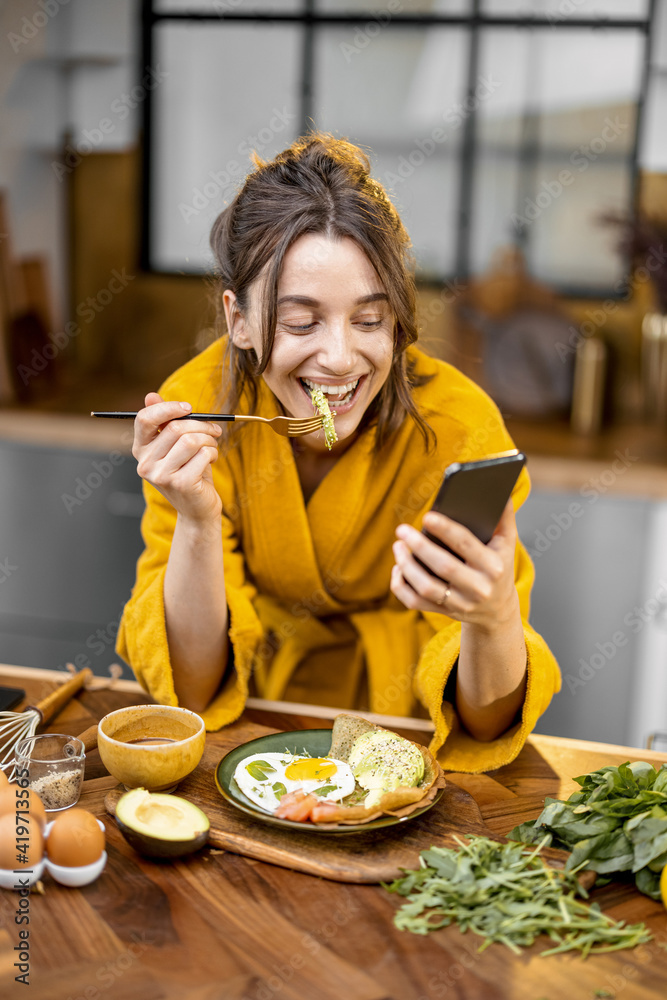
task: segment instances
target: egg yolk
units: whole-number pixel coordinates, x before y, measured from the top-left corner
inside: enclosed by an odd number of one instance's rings
[[[296,761],[288,765],[285,771],[285,775],[288,779],[297,781],[314,780],[324,780],[334,776],[337,770],[337,766],[333,761],[323,758],[309,758]]]

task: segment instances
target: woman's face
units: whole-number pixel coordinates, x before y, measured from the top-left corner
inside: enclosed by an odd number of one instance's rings
[[[286,254],[278,287],[277,327],[271,358],[263,374],[264,379],[289,416],[310,417],[314,412],[308,388],[321,388],[326,394],[335,417],[335,428],[341,446],[354,435],[365,411],[388,377],[392,363],[395,321],[383,286],[365,253],[350,239],[333,240],[321,234],[306,234],[295,241]],[[245,316],[236,315],[229,325],[235,345],[245,349],[252,347],[261,356],[260,308],[261,279],[251,287],[249,306]],[[323,431],[298,439],[317,451],[326,451]],[[234,294],[227,290],[225,300],[229,323]]]

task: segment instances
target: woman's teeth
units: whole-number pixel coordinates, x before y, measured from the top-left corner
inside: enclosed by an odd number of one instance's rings
[[[357,386],[359,379],[353,381],[342,385],[319,384],[307,378],[302,378],[301,381],[312,391],[319,389],[330,397],[331,402],[345,403],[350,400]]]

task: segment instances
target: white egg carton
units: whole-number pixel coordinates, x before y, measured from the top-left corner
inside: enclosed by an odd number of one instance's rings
[[[103,851],[101,857],[96,861],[88,865],[73,867],[57,865],[50,860],[46,854],[37,865],[28,871],[16,871],[4,869],[0,869],[0,887],[6,889],[14,889],[19,890],[31,886],[41,878],[45,869],[56,882],[69,887],[81,887],[91,883],[96,880],[105,868],[107,861],[107,852]],[[44,836],[45,842],[54,821],[50,821],[44,828]],[[105,825],[98,819],[97,821],[103,833],[105,832]]]

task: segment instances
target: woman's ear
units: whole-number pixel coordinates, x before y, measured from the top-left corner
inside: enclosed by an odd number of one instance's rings
[[[228,289],[223,292],[223,303],[227,326],[231,340],[237,348],[246,349],[251,349],[253,345],[247,333],[245,319],[239,308],[235,293]]]

